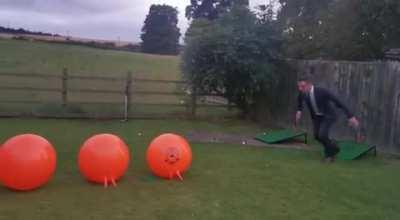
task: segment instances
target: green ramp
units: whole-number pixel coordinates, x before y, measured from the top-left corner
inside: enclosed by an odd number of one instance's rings
[[[298,137],[304,136],[304,142],[307,143],[307,133],[303,131],[297,131],[289,129],[284,129],[286,130],[273,131],[264,133],[256,136],[255,139],[268,144],[273,144],[282,142],[297,138]]]
[[[365,144],[367,143],[358,143],[354,141],[348,140],[344,140],[346,141],[338,141],[337,144],[340,148],[341,150],[338,155],[337,158],[343,160],[353,160],[359,158],[364,155],[371,151],[374,151],[374,155],[376,156],[376,146]]]

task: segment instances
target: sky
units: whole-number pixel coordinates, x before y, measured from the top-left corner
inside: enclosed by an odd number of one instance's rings
[[[140,42],[140,35],[142,26],[151,5],[154,4],[167,4],[177,8],[179,12],[179,25],[182,35],[187,28],[189,23],[185,16],[185,7],[190,4],[190,0],[0,0],[0,26],[18,28],[22,28],[34,31],[48,32],[77,37],[112,40],[117,40],[135,42]],[[257,5],[261,4],[265,4],[268,0],[250,0],[250,7],[253,8]]]

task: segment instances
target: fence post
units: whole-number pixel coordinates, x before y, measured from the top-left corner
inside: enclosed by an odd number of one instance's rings
[[[68,88],[67,90],[68,84],[68,70],[67,68],[63,68],[62,77],[62,105],[64,108],[67,104],[67,92]]]
[[[132,82],[132,74],[130,71],[127,73],[125,89],[125,94],[124,99],[125,97],[124,106],[124,120],[127,121],[129,117],[130,107],[131,88]]]
[[[191,98],[191,117],[194,118],[196,117],[197,105],[197,92],[195,87],[193,87]]]

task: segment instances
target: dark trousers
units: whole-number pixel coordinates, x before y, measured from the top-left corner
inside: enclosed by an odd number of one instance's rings
[[[337,154],[340,150],[337,146],[335,142],[336,141],[331,140],[329,134],[331,128],[336,121],[336,119],[334,118],[330,118],[322,116],[314,116],[313,119],[314,135],[315,139],[321,143],[324,147],[325,158],[326,157],[331,157]]]

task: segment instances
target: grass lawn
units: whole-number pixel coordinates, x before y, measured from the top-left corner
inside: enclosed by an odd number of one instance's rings
[[[144,158],[146,148],[153,137],[164,132],[183,133],[190,130],[238,133],[257,133],[263,129],[255,125],[240,121],[215,122],[175,120],[135,120],[125,123],[116,121],[45,120],[31,119],[0,119],[0,142],[16,134],[32,132],[42,135],[47,138],[55,145],[58,155],[57,173],[49,184],[38,190],[26,193],[13,192],[3,187],[0,188],[0,219],[165,219],[324,219],[400,219],[400,177],[399,173],[400,161],[380,157],[376,158],[370,157],[360,160],[347,162],[339,161],[335,164],[321,164],[318,152],[251,147],[244,145],[210,144],[191,143],[194,156],[193,164],[183,182],[162,180],[152,175],[147,169]],[[105,189],[100,185],[89,184],[80,176],[76,163],[77,153],[84,140],[95,133],[110,132],[120,135],[130,147],[132,157],[131,164],[125,177],[119,182],[118,187]],[[137,136],[138,132],[143,132],[143,136]]]
[[[127,71],[132,71],[134,75],[148,78],[172,80],[181,78],[179,66],[180,59],[176,56],[164,56],[108,50],[96,49],[87,47],[38,42],[33,42],[17,40],[10,40],[0,39],[0,73],[6,72],[17,73],[34,73],[61,74],[62,68],[67,67],[70,73],[80,74],[107,75],[126,76]]]
[[[62,85],[61,79],[57,78],[24,78],[12,76],[2,76],[2,73],[24,73],[33,74],[37,73],[61,75],[64,67],[68,68],[69,75],[108,76],[125,78],[128,71],[131,71],[135,77],[160,80],[177,80],[181,79],[181,73],[179,67],[180,58],[176,56],[164,56],[108,50],[95,49],[81,46],[77,46],[47,43],[11,40],[0,39],[0,87],[6,86],[44,88],[51,89],[61,89]],[[26,100],[46,102],[61,102],[61,92],[3,90],[0,94],[0,100],[12,101],[13,100]],[[71,79],[68,82],[68,89],[86,89],[103,90],[124,91],[126,84],[125,80],[117,81],[93,80]],[[68,102],[123,102],[124,98],[123,94],[107,94],[72,92],[68,92]],[[168,84],[141,82],[136,84],[130,90],[165,92],[175,92],[179,86],[172,83]],[[179,104],[181,97],[164,95],[152,96],[145,96],[141,95],[132,97],[132,102],[145,102],[156,103],[162,101],[172,104]]]
[[[128,71],[132,72],[134,77],[159,80],[181,80],[180,60],[179,56],[166,56],[97,49],[87,47],[47,43],[0,39],[0,87],[19,87],[55,89],[62,89],[62,80],[58,78],[41,78],[6,76],[1,73],[13,73],[50,74],[61,75],[63,67],[67,67],[70,75],[107,76],[125,78]],[[163,115],[168,114],[187,114],[186,107],[191,98],[187,95],[155,94],[136,94],[135,91],[166,93],[184,92],[184,84],[178,83],[144,82],[134,82],[131,87],[132,95],[130,100],[132,104],[130,115],[135,116],[141,116],[151,114]],[[33,113],[45,115],[60,115],[58,106],[62,99],[61,93],[57,91],[50,91],[16,90],[9,89],[0,91],[0,112],[9,113],[18,112],[28,114]],[[106,93],[85,93],[68,91],[67,101],[85,115],[108,116],[123,116],[125,98],[123,94]],[[125,91],[126,82],[124,80],[112,81],[85,79],[69,79],[67,85],[69,89],[80,89]],[[230,112],[225,109],[211,107],[199,108],[199,115],[208,115],[215,116],[236,114],[236,112]],[[34,104],[25,101],[35,101],[40,103]],[[81,104],[86,102],[96,103],[98,104]],[[24,101],[19,103],[13,103],[16,101]]]
[[[62,81],[58,78],[25,78],[1,75],[2,73],[49,74],[61,75],[64,67],[68,68],[69,75],[107,76],[125,78],[130,70],[135,77],[160,80],[180,80],[182,76],[179,67],[180,59],[176,56],[165,56],[96,49],[87,47],[58,44],[0,39],[0,87],[28,87],[52,89],[61,89]],[[1,103],[1,101],[38,101],[45,104],[54,103],[60,103],[62,97],[60,92],[47,91],[11,90],[1,90],[0,97],[0,111],[5,112],[21,111],[28,112],[35,111],[42,106],[24,103]],[[101,90],[124,91],[126,84],[125,80],[115,81],[71,79],[67,81],[69,89],[84,89]],[[123,103],[125,97],[121,94],[112,94],[68,92],[68,102],[72,103],[89,102],[102,102]],[[169,95],[133,95],[131,99],[132,103],[179,104],[187,97]],[[174,83],[140,82],[133,85],[131,91],[170,92],[182,91],[182,86]],[[108,107],[114,115],[123,112],[124,105]],[[94,107],[79,105],[83,111],[92,111],[99,106]],[[185,112],[184,104],[178,111]],[[108,104],[103,104],[102,109]]]
[[[67,67],[70,75],[107,76],[125,78],[128,71],[132,72],[134,77],[159,80],[181,80],[180,61],[179,56],[166,56],[97,49],[87,47],[47,43],[0,39],[0,87],[19,87],[57,89],[61,89],[63,81],[59,78],[25,78],[2,75],[2,73],[36,73],[61,75],[63,67]],[[154,95],[135,94],[135,91],[174,93],[175,92],[184,93],[184,85],[180,83],[140,82],[134,82],[131,88],[132,93],[130,103],[140,103],[131,105],[131,116],[141,116],[151,114],[163,115],[168,114],[186,114],[190,97],[185,95],[158,94]],[[61,111],[57,107],[62,99],[61,92],[48,91],[16,90],[9,89],[0,91],[0,112],[7,113],[12,113],[16,112],[30,114],[54,115]],[[67,97],[69,103],[87,116],[123,116],[125,96],[122,94],[86,93],[69,91]],[[82,89],[103,90],[124,91],[127,83],[123,80],[115,81],[70,79],[67,84],[69,89]],[[236,114],[223,109],[217,109],[210,107],[205,110],[208,115],[215,116]],[[86,102],[98,104],[73,104]],[[29,101],[40,102],[37,104],[29,103]],[[201,116],[204,111],[200,108],[199,112]],[[13,103],[16,101],[24,101],[19,103]]]

